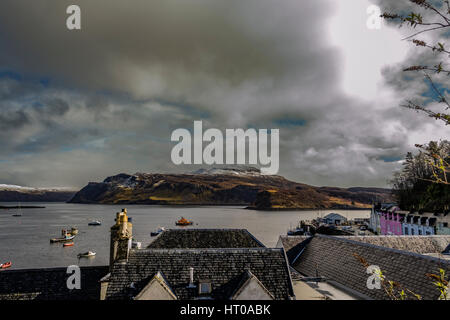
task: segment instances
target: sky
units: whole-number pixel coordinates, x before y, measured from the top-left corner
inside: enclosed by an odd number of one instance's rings
[[[195,166],[175,166],[169,157],[175,143],[170,141],[171,133],[178,128],[192,129],[194,120],[202,120],[204,128],[278,128],[280,133],[280,174],[291,180],[319,186],[368,186],[387,187],[394,171],[401,168],[401,159],[418,144],[449,137],[449,128],[425,116],[399,107],[406,98],[417,96],[424,101],[429,89],[421,77],[404,74],[401,70],[412,63],[433,60],[403,38],[410,33],[384,22],[379,29],[369,29],[366,24],[369,17],[367,10],[373,3],[387,9],[410,8],[409,1],[363,0],[214,0],[141,0],[51,1],[2,0],[0,6],[0,183],[37,187],[81,187],[92,181],[101,181],[112,174],[140,172],[180,173],[197,170]],[[82,30],[66,29],[66,9],[71,3],[81,6]]]

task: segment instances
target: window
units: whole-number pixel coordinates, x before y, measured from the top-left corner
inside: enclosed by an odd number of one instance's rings
[[[210,294],[212,290],[211,287],[211,283],[209,282],[200,282],[199,285],[199,294],[203,295],[206,294]]]

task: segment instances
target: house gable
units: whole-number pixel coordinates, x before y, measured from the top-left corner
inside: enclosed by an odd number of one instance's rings
[[[157,273],[149,282],[140,292],[133,300],[177,300],[176,296],[171,289],[161,272],[157,272]]]
[[[234,300],[274,300],[273,296],[255,276],[249,271],[247,271],[242,282],[242,284],[233,295],[231,299]]]

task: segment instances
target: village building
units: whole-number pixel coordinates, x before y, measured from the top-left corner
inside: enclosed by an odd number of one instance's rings
[[[423,300],[434,300],[440,298],[440,293],[431,278],[427,277],[427,274],[438,274],[441,268],[448,274],[450,270],[450,236],[418,236],[414,237],[400,236],[331,236],[317,234],[311,237],[299,236],[281,236],[277,245],[285,248],[290,265],[298,274],[294,281],[302,281],[332,299],[391,299],[382,286],[378,289],[367,285],[371,273],[368,267],[379,268],[388,280],[394,281],[402,287],[420,295]]]
[[[344,216],[340,214],[336,213],[330,213],[321,219],[322,222],[329,225],[340,225],[347,222],[347,218]]]
[[[372,206],[369,227],[375,234],[384,235],[450,235],[450,227],[449,229],[450,215],[447,213],[411,212],[401,210],[394,204],[380,204]]]

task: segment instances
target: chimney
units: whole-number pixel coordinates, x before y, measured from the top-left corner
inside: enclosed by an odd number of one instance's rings
[[[194,268],[192,267],[189,268],[190,272],[190,281],[188,287],[189,288],[194,288],[196,287],[194,283]]]
[[[122,209],[121,212],[116,213],[116,223],[111,228],[110,251],[110,272],[114,263],[119,260],[128,260],[129,249],[131,248],[132,236],[132,227],[131,218],[128,218],[126,209]]]

